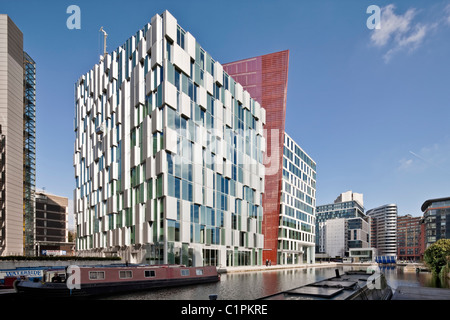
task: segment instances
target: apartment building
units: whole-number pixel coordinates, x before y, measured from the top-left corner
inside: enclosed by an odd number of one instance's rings
[[[422,217],[414,217],[410,215],[406,215],[402,216],[397,216],[397,256],[399,260],[414,261],[419,261],[421,255],[420,248],[420,244],[421,222]]]
[[[372,218],[371,227],[372,247],[377,249],[378,256],[380,257],[385,257],[386,261],[394,262],[397,255],[397,204],[387,204],[367,211],[367,215]]]

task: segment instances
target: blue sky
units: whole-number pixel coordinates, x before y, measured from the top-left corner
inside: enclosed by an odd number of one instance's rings
[[[24,34],[24,49],[37,61],[37,188],[72,199],[74,186],[73,149],[74,82],[96,64],[102,49],[100,26],[108,32],[108,52],[114,50],[148,22],[154,14],[169,10],[185,30],[190,31],[213,58],[222,63],[288,49],[290,50],[286,130],[317,163],[317,204],[331,203],[342,192],[349,190],[364,194],[364,204],[367,209],[389,203],[397,203],[400,214],[421,215],[420,206],[425,200],[450,195],[450,40],[450,1],[300,1],[199,1],[134,1],[50,1],[0,0],[0,12],[8,14]],[[81,30],[69,30],[66,25],[68,5],[79,5],[81,12]],[[371,30],[365,24],[370,15],[366,11],[369,4],[381,7],[381,30]]]

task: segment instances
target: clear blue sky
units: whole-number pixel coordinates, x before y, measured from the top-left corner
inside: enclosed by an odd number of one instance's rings
[[[317,204],[331,203],[342,192],[349,190],[364,194],[365,209],[396,202],[400,214],[421,215],[420,206],[427,199],[450,195],[450,19],[450,1],[444,1],[293,1],[256,1],[251,0],[231,1],[134,1],[50,1],[0,0],[0,13],[8,13],[24,34],[24,47],[37,63],[37,187],[72,199],[74,186],[73,151],[74,82],[97,63],[102,45],[99,29],[102,25],[108,32],[108,51],[114,50],[148,22],[154,14],[169,10],[184,29],[191,32],[201,44],[217,61],[224,63],[286,49],[290,51],[286,130],[317,163]],[[70,30],[66,27],[67,7],[74,4],[81,8],[81,30]],[[368,5],[381,7],[381,30],[371,30],[366,27]]]

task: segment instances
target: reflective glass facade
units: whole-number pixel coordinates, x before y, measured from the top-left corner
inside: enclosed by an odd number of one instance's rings
[[[24,247],[26,255],[35,255],[35,245],[36,239],[35,222],[36,218],[35,207],[35,192],[36,170],[36,84],[36,62],[24,51],[24,104],[23,127],[24,135],[23,148],[24,152],[23,157],[24,159],[23,177],[24,225]]]

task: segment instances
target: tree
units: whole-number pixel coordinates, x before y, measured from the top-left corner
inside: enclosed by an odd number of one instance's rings
[[[426,263],[430,266],[432,270],[435,274],[439,274],[442,268],[446,266],[449,260],[450,254],[450,239],[441,239],[436,242],[427,248],[424,254],[424,259]]]

